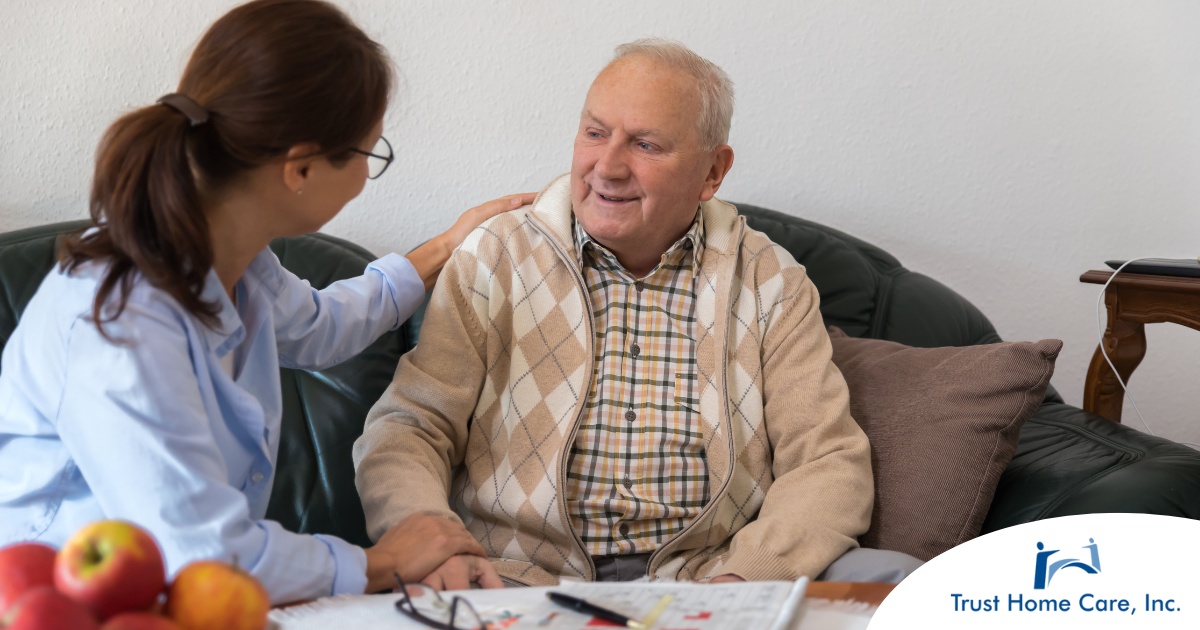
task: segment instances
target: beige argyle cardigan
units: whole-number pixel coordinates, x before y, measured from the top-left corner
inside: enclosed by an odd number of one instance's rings
[[[594,580],[594,566],[569,522],[563,493],[572,445],[593,376],[593,323],[588,295],[574,250],[569,178],[563,175],[542,192],[532,207],[497,216],[473,232],[446,264],[421,327],[419,345],[401,359],[393,383],[369,413],[363,435],[354,445],[356,480],[372,539],[413,512],[455,514],[481,543],[501,576],[525,584],[553,584],[558,576]],[[873,493],[868,441],[849,414],[847,384],[831,362],[831,346],[818,309],[818,294],[802,267],[781,247],[747,226],[733,206],[715,199],[702,204],[707,242],[697,278],[697,385],[711,489],[710,502],[690,526],[651,555],[649,570],[656,579],[699,579],[731,572],[752,580],[812,578],[851,547],[868,527]]]

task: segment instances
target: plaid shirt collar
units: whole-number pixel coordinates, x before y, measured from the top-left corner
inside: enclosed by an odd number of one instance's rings
[[[703,213],[698,206],[694,221],[688,231],[679,239],[663,254],[664,258],[670,257],[676,252],[684,247],[685,243],[690,243],[692,248],[692,274],[697,274],[704,251],[705,243],[705,234]],[[572,227],[575,239],[577,263],[582,270],[585,264],[585,252],[588,247],[595,248],[604,255],[611,257],[615,261],[616,257],[605,247],[589,235],[578,221],[572,215]]]

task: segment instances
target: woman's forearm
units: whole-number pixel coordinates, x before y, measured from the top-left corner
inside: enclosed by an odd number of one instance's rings
[[[433,287],[454,248],[449,244],[445,234],[441,234],[424,243],[406,255],[422,280],[427,291]]]

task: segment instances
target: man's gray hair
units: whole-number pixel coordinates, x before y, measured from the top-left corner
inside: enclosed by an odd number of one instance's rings
[[[727,73],[718,66],[699,55],[680,43],[659,38],[643,38],[618,46],[611,64],[623,58],[635,55],[646,56],[659,61],[676,70],[682,71],[696,80],[701,100],[700,115],[698,126],[701,140],[707,150],[728,142],[734,103],[734,93],[733,84]]]

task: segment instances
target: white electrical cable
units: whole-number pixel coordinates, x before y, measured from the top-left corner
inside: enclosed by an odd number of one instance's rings
[[[1099,340],[1099,350],[1118,381],[1126,397],[1129,401],[1148,434],[1156,436],[1144,418],[1126,384],[1120,375],[1105,349],[1103,330],[1101,323],[1101,307],[1109,285],[1126,266],[1137,261],[1151,259],[1149,257],[1131,259],[1123,263],[1115,270],[1104,284],[1097,299],[1096,314],[1097,333]],[[1179,442],[1185,445],[1200,449],[1200,446],[1189,442]]]
[[[1145,260],[1148,258],[1134,258],[1123,263],[1115,270],[1104,284],[1097,300],[1096,313],[1096,321],[1099,340],[1099,350],[1118,381],[1126,397],[1133,407],[1139,419],[1145,428],[1146,432],[1155,437],[1156,435],[1145,420],[1128,388],[1105,350],[1103,331],[1101,323],[1101,307],[1109,285],[1125,267],[1131,263],[1141,260]]]

